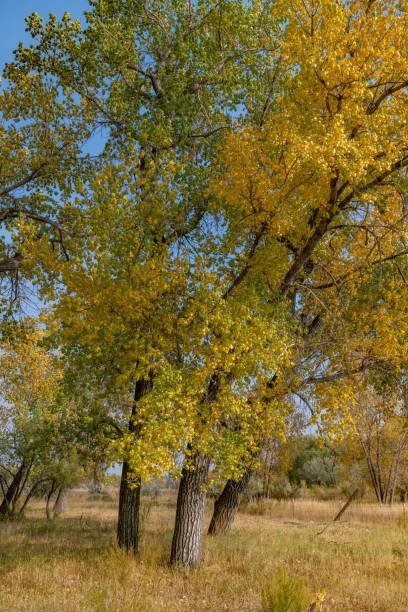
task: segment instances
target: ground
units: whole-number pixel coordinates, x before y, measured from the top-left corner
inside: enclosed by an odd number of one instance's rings
[[[269,576],[283,565],[288,573],[304,579],[311,593],[326,592],[324,610],[401,612],[408,609],[408,518],[402,505],[397,504],[392,508],[379,508],[374,504],[357,503],[349,509],[340,523],[329,523],[341,505],[340,501],[320,501],[270,502],[259,505],[250,505],[239,515],[232,533],[228,536],[205,538],[202,566],[191,572],[173,570],[167,565],[175,507],[174,498],[162,498],[157,502],[144,499],[142,552],[138,560],[128,557],[116,548],[114,535],[117,501],[114,495],[111,499],[91,499],[86,491],[72,492],[63,518],[47,522],[43,517],[43,508],[38,504],[23,521],[0,521],[0,612],[147,611],[151,612],[260,611],[261,592]]]

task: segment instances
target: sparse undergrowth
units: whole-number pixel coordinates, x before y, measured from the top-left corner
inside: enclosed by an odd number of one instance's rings
[[[328,592],[322,610],[372,612],[408,609],[408,533],[400,517],[403,513],[401,506],[387,512],[373,504],[356,504],[352,514],[339,524],[330,525],[322,536],[316,535],[325,521],[329,521],[336,507],[335,502],[296,501],[294,519],[292,504],[271,503],[266,514],[259,516],[240,513],[235,530],[229,536],[206,538],[202,568],[189,573],[170,569],[167,564],[174,514],[174,503],[166,499],[152,507],[147,517],[140,560],[134,560],[116,549],[114,537],[116,501],[89,500],[84,492],[70,496],[65,517],[51,522],[43,520],[43,508],[35,508],[27,519],[0,523],[0,612],[107,611],[111,612],[202,611],[258,611],[262,609],[262,593],[271,578],[283,565],[291,577],[302,582],[309,593]]]

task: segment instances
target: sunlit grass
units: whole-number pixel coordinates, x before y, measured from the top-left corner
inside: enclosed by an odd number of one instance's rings
[[[330,524],[323,534],[317,535],[341,506],[341,502],[296,501],[293,509],[292,502],[266,502],[261,514],[252,514],[249,506],[239,517],[231,535],[205,539],[202,568],[189,573],[169,568],[167,562],[174,516],[174,501],[163,500],[151,509],[144,529],[142,550],[139,561],[129,558],[116,548],[114,536],[116,501],[89,500],[85,493],[75,493],[69,501],[65,517],[53,522],[44,521],[42,508],[38,505],[26,520],[0,523],[0,612],[19,611],[167,611],[252,611],[261,609],[261,594],[271,575],[282,567],[305,583],[310,593],[326,592],[327,609],[350,611],[391,611],[408,609],[408,532],[400,504],[391,509],[381,508],[374,504],[355,504],[340,523]]]

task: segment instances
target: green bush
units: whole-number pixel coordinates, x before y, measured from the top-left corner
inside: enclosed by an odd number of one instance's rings
[[[310,596],[304,583],[301,579],[289,576],[284,568],[280,568],[278,572],[271,577],[262,592],[262,612],[304,612],[308,609],[310,601]]]
[[[112,494],[107,491],[90,491],[88,494],[88,499],[93,501],[110,502],[114,501],[114,498]]]

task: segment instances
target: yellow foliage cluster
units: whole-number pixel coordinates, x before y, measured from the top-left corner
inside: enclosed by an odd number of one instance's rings
[[[153,377],[153,390],[138,401],[132,419],[138,430],[125,433],[114,445],[143,478],[178,469],[179,454],[189,447],[210,456],[232,473],[241,461],[254,456],[266,437],[284,430],[291,397],[305,386],[322,407],[314,419],[322,418],[331,431],[345,433],[352,425],[351,414],[356,401],[354,383],[349,375],[385,361],[398,370],[407,363],[408,318],[406,172],[408,165],[408,52],[406,44],[408,13],[405,1],[276,0],[271,7],[273,22],[280,24],[262,44],[273,72],[273,87],[260,122],[251,113],[229,130],[211,167],[211,182],[203,181],[199,205],[190,201],[200,157],[180,152],[160,123],[154,137],[162,140],[160,154],[150,156],[143,131],[136,147],[126,143],[113,161],[104,159],[89,178],[76,180],[74,192],[64,203],[63,217],[67,230],[64,242],[70,260],[57,257],[48,235],[38,236],[34,225],[22,217],[15,231],[24,238],[22,253],[45,299],[50,299],[55,323],[52,336],[83,376],[88,375],[121,401],[137,380]]]

